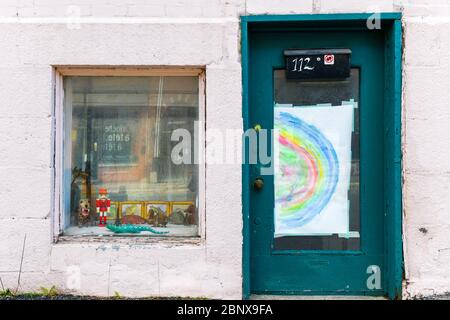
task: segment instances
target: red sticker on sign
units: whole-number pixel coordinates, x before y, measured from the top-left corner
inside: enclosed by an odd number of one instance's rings
[[[334,63],[334,55],[330,54],[331,55],[324,55],[324,64],[327,65],[333,65]]]

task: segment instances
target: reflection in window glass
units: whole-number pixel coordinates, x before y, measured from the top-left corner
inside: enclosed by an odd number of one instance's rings
[[[144,235],[194,236],[198,234],[198,162],[195,158],[188,164],[175,164],[171,158],[172,148],[180,141],[171,141],[171,133],[177,129],[187,129],[193,138],[199,115],[198,77],[155,77],[65,77],[64,82],[64,176],[65,234],[119,234],[123,232]],[[193,142],[191,150],[185,150],[191,155],[195,155]]]

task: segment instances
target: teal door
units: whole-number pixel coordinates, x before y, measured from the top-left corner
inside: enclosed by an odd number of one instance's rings
[[[384,175],[383,118],[385,55],[384,33],[374,30],[352,30],[328,31],[311,29],[303,31],[294,28],[289,31],[264,30],[252,33],[248,43],[248,68],[249,126],[257,129],[259,142],[253,150],[259,154],[257,162],[250,164],[249,219],[250,267],[250,292],[257,294],[332,294],[383,295],[386,291],[383,285],[386,272],[383,173]],[[351,68],[349,77],[342,79],[287,79],[283,52],[287,49],[351,49]],[[297,70],[307,67],[305,60],[302,65],[296,65]]]

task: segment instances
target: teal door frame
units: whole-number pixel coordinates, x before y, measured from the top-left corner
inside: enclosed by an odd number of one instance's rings
[[[402,222],[401,126],[402,58],[402,36],[401,13],[358,13],[354,14],[316,14],[294,15],[265,15],[241,16],[241,42],[243,94],[243,111],[244,131],[252,127],[249,121],[249,38],[253,30],[326,30],[367,29],[367,19],[379,19],[381,28],[385,35],[385,93],[383,110],[384,114],[384,193],[385,223],[385,250],[387,273],[384,278],[384,287],[390,299],[397,299],[401,297],[403,273]],[[250,169],[248,164],[243,164],[242,173],[243,229],[243,298],[247,299],[250,295],[250,211]]]

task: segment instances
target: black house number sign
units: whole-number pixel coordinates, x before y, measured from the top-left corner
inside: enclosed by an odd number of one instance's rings
[[[284,50],[284,54],[286,62],[286,77],[289,79],[326,79],[347,78],[350,74],[350,63],[351,49],[311,49],[309,50],[297,49]]]

